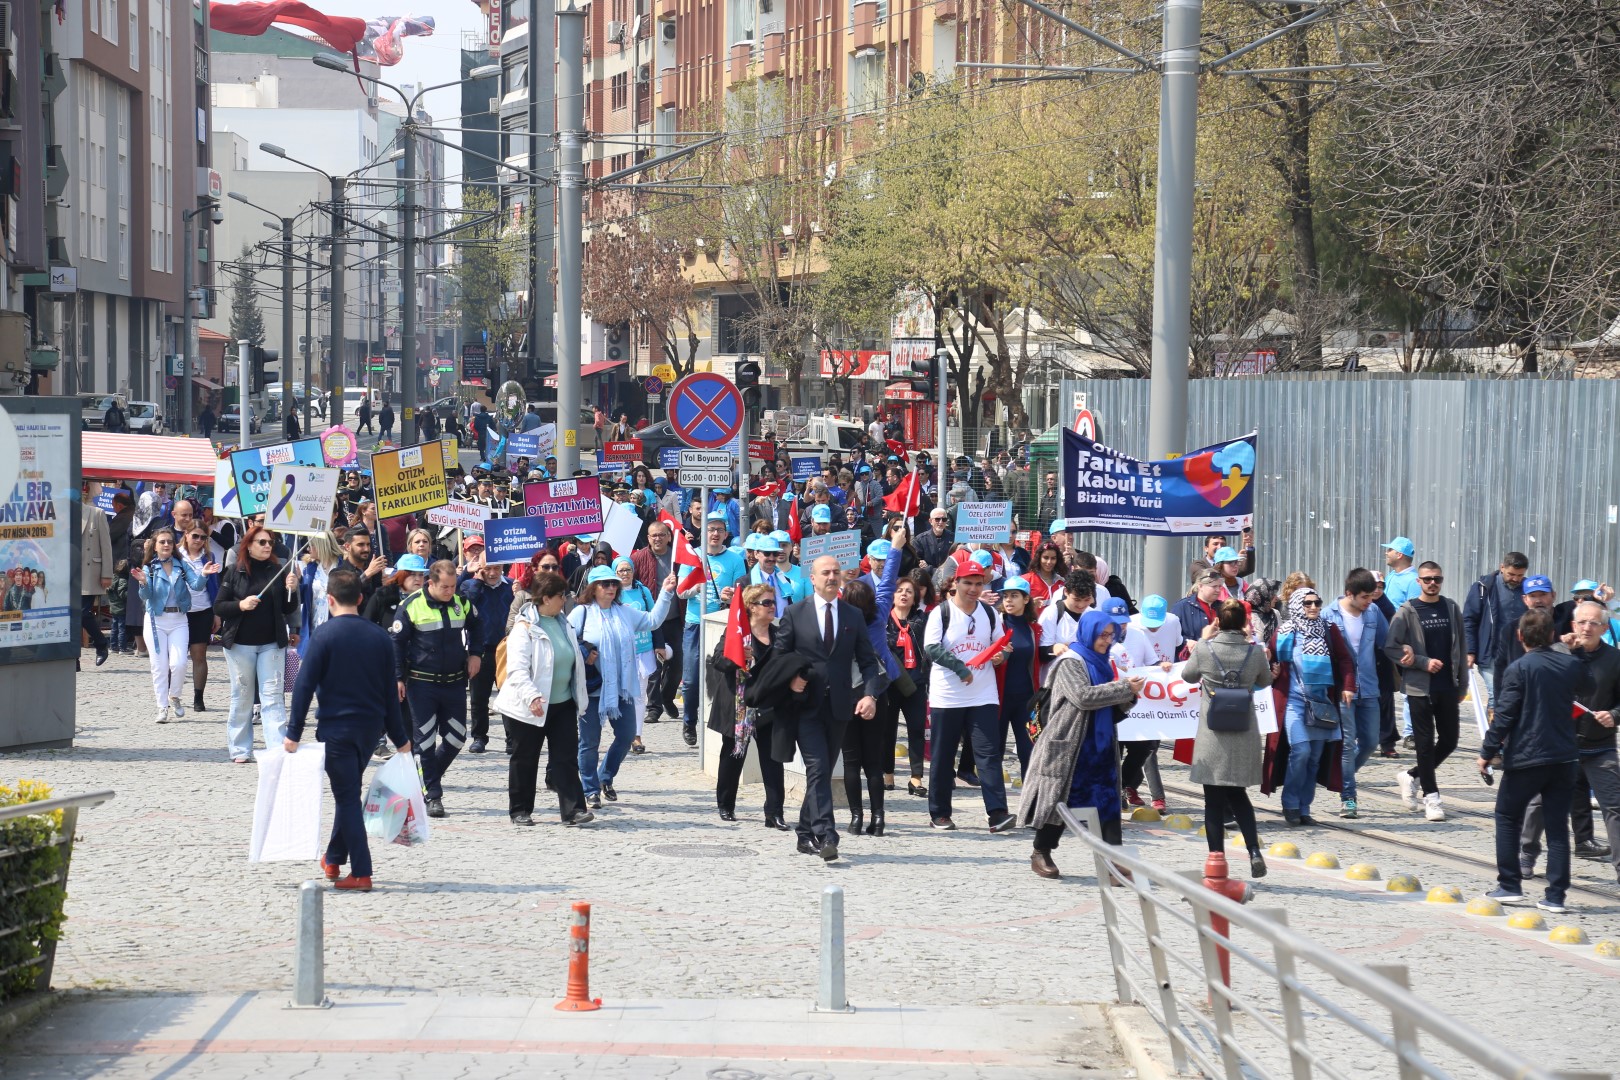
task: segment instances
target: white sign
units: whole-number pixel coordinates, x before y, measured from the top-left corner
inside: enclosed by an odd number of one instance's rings
[[[1127,716],[1118,726],[1118,740],[1127,741],[1192,739],[1196,737],[1201,699],[1200,685],[1196,682],[1190,684],[1180,679],[1184,664],[1178,662],[1167,672],[1156,666],[1134,668],[1124,674],[1142,678],[1145,684],[1142,694]],[[1271,690],[1267,688],[1253,693],[1254,704],[1260,735],[1279,730]],[[1255,750],[1261,749],[1257,740]]]
[[[628,503],[604,501],[604,524],[600,535],[617,555],[629,557],[640,534],[642,523],[639,516]]]
[[[52,266],[49,271],[50,275],[49,284],[51,293],[73,293],[77,291],[77,271],[75,266]]]
[[[266,507],[267,513],[266,522],[273,530],[293,534],[324,534],[331,529],[335,499],[341,469],[290,465],[273,470]]]
[[[731,487],[735,481],[734,456],[727,450],[680,449],[679,453],[680,485],[687,488]]]
[[[862,534],[854,529],[826,534],[803,536],[800,542],[801,565],[808,568],[820,557],[831,556],[838,558],[842,570],[858,569],[860,563]]]
[[[475,503],[452,500],[443,506],[426,511],[426,520],[431,524],[460,530],[465,534],[482,536],[484,524],[493,515],[490,507]]]
[[[554,451],[557,440],[557,426],[555,422],[538,425],[531,433],[538,439],[538,461]]]

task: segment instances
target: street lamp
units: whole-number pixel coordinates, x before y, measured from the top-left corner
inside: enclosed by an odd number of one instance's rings
[[[282,248],[282,310],[281,389],[281,409],[284,426],[291,415],[290,389],[291,379],[291,345],[293,334],[293,218],[279,215],[265,207],[258,205],[239,192],[233,191],[227,193],[231,199],[278,218]],[[310,391],[308,370],[305,373],[306,400]],[[266,222],[267,227],[276,228],[274,224]]]
[[[219,201],[210,197],[202,200],[197,207],[183,211],[183,300],[180,397],[181,401],[181,434],[189,436],[192,429],[193,386],[192,381],[193,288],[193,272],[196,254],[193,238],[193,219],[199,214],[209,210],[213,224],[221,224],[225,218]]]

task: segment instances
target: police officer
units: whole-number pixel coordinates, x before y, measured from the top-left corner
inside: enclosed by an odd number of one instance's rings
[[[420,755],[427,813],[430,817],[443,818],[441,778],[466,742],[468,678],[480,671],[480,656],[468,653],[467,640],[482,641],[478,614],[473,603],[456,593],[456,565],[444,559],[431,565],[427,584],[398,607],[390,633],[393,637],[397,685],[401,701],[408,701],[417,728],[413,741]]]

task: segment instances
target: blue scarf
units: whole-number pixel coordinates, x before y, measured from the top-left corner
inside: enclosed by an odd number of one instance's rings
[[[1333,681],[1331,654],[1328,639],[1328,623],[1320,617],[1320,607],[1315,615],[1307,613],[1303,601],[1308,597],[1321,597],[1313,590],[1304,587],[1291,595],[1288,604],[1290,618],[1279,627],[1277,650],[1278,660],[1293,663],[1306,687],[1319,689],[1331,686]]]
[[[601,717],[610,722],[618,719],[622,709],[634,708],[633,689],[636,683],[634,636],[618,617],[618,602],[605,609],[593,602],[575,609],[582,616],[574,628],[581,642],[588,642],[598,650],[597,668],[600,675],[599,708]]]
[[[1085,664],[1092,686],[1099,686],[1115,681],[1113,666],[1106,652],[1099,652],[1092,647],[1096,637],[1111,624],[1111,616],[1099,610],[1091,609],[1083,613],[1077,627],[1077,638],[1072,647],[1077,657]],[[1091,735],[1087,749],[1096,755],[1111,750],[1117,721],[1116,708],[1111,705],[1094,710]]]

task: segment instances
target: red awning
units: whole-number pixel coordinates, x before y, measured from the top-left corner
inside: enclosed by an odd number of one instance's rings
[[[134,479],[206,486],[214,483],[218,455],[209,442],[203,439],[86,431],[82,433],[82,474],[85,479],[106,480]]]
[[[581,370],[581,378],[587,378],[627,364],[626,359],[616,361],[606,361],[583,364]],[[557,387],[557,375],[547,376],[544,382],[544,386],[553,388]]]
[[[884,393],[885,400],[892,401],[924,401],[928,400],[927,396],[913,389],[909,382],[893,382],[886,387]]]

